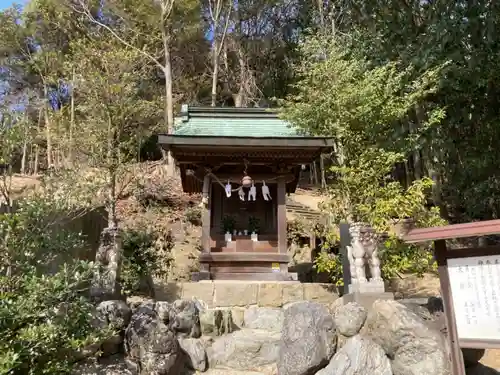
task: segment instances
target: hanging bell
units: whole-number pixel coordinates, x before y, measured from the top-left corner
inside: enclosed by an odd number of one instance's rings
[[[247,188],[251,186],[252,185],[252,181],[251,177],[247,176],[244,176],[241,181],[242,186]]]

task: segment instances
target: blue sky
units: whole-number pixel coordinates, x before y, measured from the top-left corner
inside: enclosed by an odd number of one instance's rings
[[[1,10],[10,6],[15,3],[21,4],[25,2],[24,0],[0,0],[0,10]]]

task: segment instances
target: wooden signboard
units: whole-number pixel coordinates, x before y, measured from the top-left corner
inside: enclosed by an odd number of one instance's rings
[[[480,222],[411,230],[404,238],[406,242],[411,243],[434,241],[435,258],[438,264],[438,270],[452,357],[453,375],[465,375],[465,370],[461,348],[500,348],[500,246],[447,249],[446,240],[458,238],[477,237],[494,234],[500,234],[500,220]]]
[[[461,258],[448,258],[448,271],[450,282],[450,289],[460,345],[462,347],[474,347],[483,348],[493,342],[494,346],[500,346],[500,255],[480,256]]]

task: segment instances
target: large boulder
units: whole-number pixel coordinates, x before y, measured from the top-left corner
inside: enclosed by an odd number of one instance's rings
[[[443,337],[441,333],[428,327],[422,319],[403,305],[395,301],[389,300],[379,300],[374,302],[361,331],[362,335],[371,339],[382,347],[386,353],[392,360],[392,370],[395,375],[446,375],[451,373],[449,358]]]
[[[133,314],[129,325],[125,333],[125,342],[126,352],[131,363],[135,365],[141,374],[151,374],[164,375],[174,373],[179,365],[179,345],[176,336],[160,318],[154,307],[154,303],[147,303],[140,306]]]
[[[210,368],[228,369],[242,371],[258,371],[264,367],[274,366],[278,359],[279,348],[281,333],[262,330],[243,329],[215,338],[212,344],[207,350]]]
[[[325,306],[319,303],[304,301],[287,304],[284,308],[284,318],[278,363],[278,371],[279,375],[306,375],[313,374],[328,363],[335,351],[336,345],[336,331],[333,317]]]
[[[121,352],[123,341],[123,333],[130,321],[131,315],[131,309],[123,300],[110,300],[108,301],[104,301],[99,304],[96,309],[98,318],[103,326],[109,327],[115,331],[115,334],[104,341],[101,345],[102,355],[107,356]]]
[[[106,357],[122,352],[124,338],[123,337],[124,331],[129,323],[131,315],[131,310],[125,302],[120,300],[110,300],[99,303],[96,308],[92,311],[91,324],[95,330],[99,330],[100,332],[110,334],[102,341],[93,343],[77,350],[74,353],[74,360],[77,362],[96,355],[99,350],[101,352],[101,356]],[[62,315],[65,307],[60,305],[59,310]]]
[[[334,319],[337,330],[340,334],[344,336],[349,337],[356,335],[360,330],[365,322],[367,316],[367,312],[365,308],[359,304],[355,302],[351,302],[337,309]]]
[[[360,374],[381,375],[392,375],[391,363],[382,348],[371,340],[367,338],[358,335],[348,339],[345,344],[334,356],[325,368],[316,373],[316,375],[356,375]]]
[[[201,371],[206,371],[208,363],[204,343],[202,339],[192,338],[185,338],[179,337],[178,340],[180,347],[186,358],[186,366],[191,369]]]
[[[96,309],[98,313],[105,319],[106,323],[112,326],[117,329],[125,329],[128,325],[130,321],[132,312],[130,308],[125,301],[119,300],[110,300],[99,303]]]
[[[171,330],[181,337],[190,337],[197,338],[201,336],[200,325],[200,319],[199,314],[201,306],[195,300],[177,300],[171,304],[169,326]]]

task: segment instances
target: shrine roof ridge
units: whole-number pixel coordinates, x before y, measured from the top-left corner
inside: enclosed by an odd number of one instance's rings
[[[252,136],[210,135],[172,134],[173,135],[163,134],[158,134],[158,144],[165,146],[203,146],[223,148],[224,147],[237,147],[249,149],[252,148],[278,148],[291,149],[316,150],[319,152],[330,152],[334,143],[332,139],[323,137],[293,136]]]
[[[278,109],[274,108],[248,107],[218,107],[196,106],[190,106],[185,104],[181,106],[180,116],[183,117],[187,116],[192,117],[248,117],[278,118],[279,113]]]
[[[204,136],[221,137],[264,138],[302,138],[307,137],[302,131],[285,120],[279,118],[279,113],[277,109],[265,108],[203,107],[191,107],[183,104],[180,114],[176,119],[174,129],[173,136],[195,136],[200,137]]]

